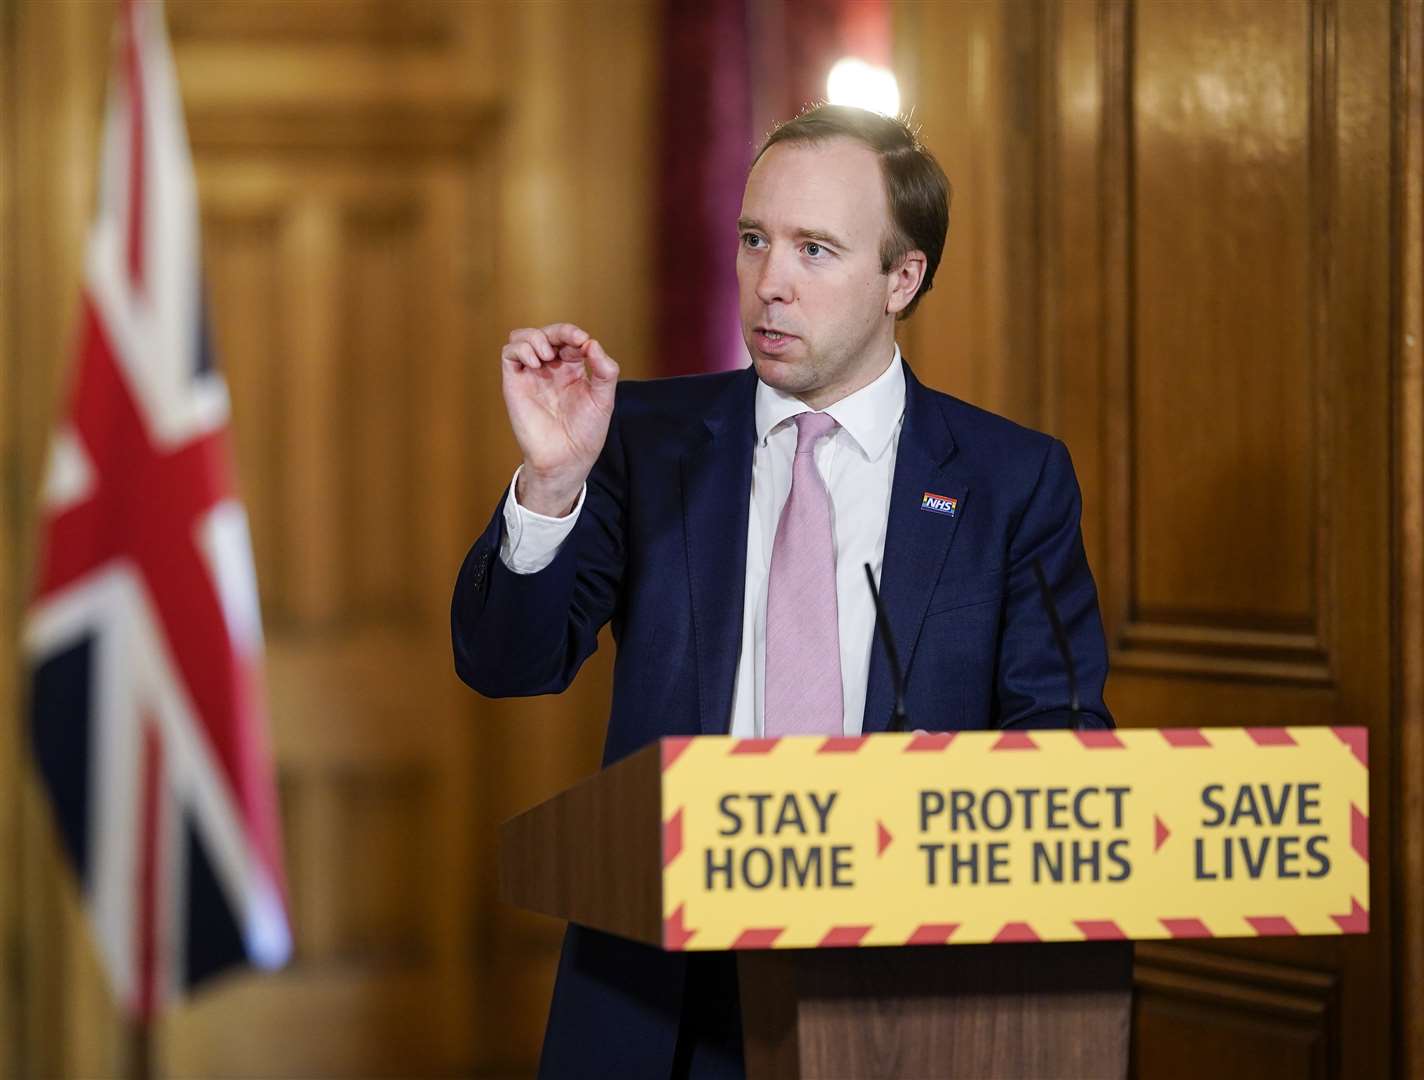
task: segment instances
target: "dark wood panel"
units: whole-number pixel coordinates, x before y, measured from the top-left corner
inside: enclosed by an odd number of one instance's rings
[[[899,949],[748,951],[738,956],[750,1080],[790,1077],[831,1080],[848,1077],[925,1078],[1033,1077],[1037,1078],[1120,1077],[1127,1070],[1132,946],[1127,943],[1056,943],[1036,945],[994,945]]]
[[[1314,241],[1328,246],[1329,235],[1313,236],[1320,201],[1330,197],[1316,163],[1327,161],[1312,104],[1314,86],[1330,76],[1313,62],[1311,8],[1302,0],[1264,4],[1235,0],[1203,0],[1195,4],[1145,3],[1133,8],[1130,99],[1131,129],[1130,370],[1132,585],[1134,619],[1291,631],[1312,630],[1315,624],[1318,504],[1322,480],[1314,408],[1319,372],[1312,358],[1312,312],[1321,301],[1311,259]]]
[[[1198,1080],[1205,1075],[1217,1080],[1320,1080],[1334,1074],[1327,1066],[1327,1041],[1318,1027],[1244,1014],[1210,998],[1183,999],[1152,991],[1140,992],[1135,1017],[1135,1050],[1132,1075],[1147,1080]]]
[[[935,286],[898,332],[899,342],[921,380],[1028,425],[1041,424],[1044,403],[1057,389],[1039,367],[1041,253],[1034,230],[1037,167],[1042,146],[1035,126],[1041,5],[1032,0],[1001,0],[995,3],[896,4],[895,8],[896,70],[921,137],[939,159],[952,185],[951,223]]]
[[[1068,442],[1084,491],[1084,535],[1101,594],[1113,660],[1107,695],[1120,722],[1131,726],[1366,723],[1372,733],[1371,850],[1402,853],[1371,863],[1372,935],[1345,939],[1229,941],[1208,949],[1148,948],[1139,972],[1141,1075],[1392,1075],[1397,1045],[1424,1062],[1417,1007],[1424,968],[1424,801],[1416,778],[1424,774],[1423,556],[1424,508],[1420,331],[1420,6],[1416,0],[1207,4],[1104,1],[1043,3],[1017,42],[1039,42],[1037,61],[1013,77],[1037,81],[1035,212],[1007,222],[1004,244],[1032,243],[1039,266],[1039,356],[1023,360],[984,350],[975,359],[1004,368],[972,380],[1039,379],[1040,424]],[[961,18],[955,44],[908,40],[909,70],[939,96],[912,100],[921,114],[965,118],[955,143],[998,164],[1002,133],[1025,121],[1007,106],[1023,95],[1003,83],[1006,55],[978,12]],[[953,71],[967,42],[981,51],[979,84],[965,87],[935,70]],[[979,281],[1000,281],[1011,251],[989,243]],[[1405,400],[1392,397],[1391,370],[1404,375]],[[1402,583],[1405,595],[1397,614],[1390,595]]]
[[[1391,571],[1391,191],[1392,9],[1391,1],[1183,4],[1105,0],[1100,4],[1053,3],[1043,17],[1043,105],[1044,357],[1058,388],[1044,423],[1068,439],[1085,491],[1085,527],[1113,652],[1108,697],[1121,722],[1133,726],[1363,722],[1372,730],[1371,850],[1388,850],[1395,829]],[[1222,942],[1193,967],[1170,945],[1141,965],[1138,1043],[1141,1075],[1390,1075],[1397,1027],[1391,914],[1399,867],[1377,857],[1371,867],[1372,935],[1360,938]],[[1243,974],[1251,964],[1278,971],[1265,982]]]
[[[330,783],[339,827],[337,846],[323,854],[321,871],[337,884],[333,959],[341,963],[420,970],[441,947],[430,886],[441,879],[442,866],[428,827],[438,809],[432,790],[437,778],[424,768],[412,767],[403,769],[367,770],[346,769],[316,781]]]
[[[1399,672],[1399,696],[1397,705],[1399,804],[1396,910],[1399,914],[1398,1015],[1405,1018],[1424,1016],[1424,0],[1410,0],[1395,7],[1396,71],[1395,145],[1398,153],[1395,176],[1398,302],[1394,340],[1394,369],[1397,374],[1395,480],[1399,636],[1396,648]],[[1399,1070],[1405,1076],[1424,1076],[1424,1022],[1403,1024]]]
[[[1143,1077],[1200,1075],[1203,1067],[1222,1077],[1297,1077],[1334,1075],[1338,1070],[1339,978],[1330,972],[1266,962],[1218,950],[1148,943],[1139,944],[1136,969],[1134,1073]],[[1195,1045],[1205,1039],[1211,1044],[1205,1052],[1196,1054]]]
[[[427,297],[407,284],[420,278],[423,269],[421,231],[426,227],[419,204],[408,196],[342,207],[341,308],[347,314],[341,325],[342,386],[337,407],[341,446],[346,447],[340,477],[342,542],[326,555],[343,566],[346,618],[381,625],[414,621],[421,570],[415,542],[420,526],[417,404],[423,402],[422,390],[431,380],[422,356],[411,351],[429,317]]]

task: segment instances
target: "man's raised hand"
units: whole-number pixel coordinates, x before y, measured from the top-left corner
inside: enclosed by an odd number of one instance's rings
[[[511,425],[524,459],[517,495],[520,505],[534,512],[556,517],[567,514],[577,501],[582,486],[603,447],[613,409],[619,366],[585,330],[567,322],[536,328],[514,329],[501,352],[502,389]]]

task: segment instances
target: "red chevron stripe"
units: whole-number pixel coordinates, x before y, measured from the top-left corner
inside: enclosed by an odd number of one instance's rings
[[[834,927],[829,930],[819,943],[818,947],[824,948],[837,947],[849,947],[858,946],[862,940],[868,933],[872,927],[868,925],[859,926],[849,925]]]
[[[661,770],[666,772],[691,745],[693,741],[693,737],[666,737],[660,740]]]
[[[772,927],[768,928],[745,928],[730,947],[734,950],[769,948],[784,931],[785,927]]]
[[[1351,843],[1353,848],[1365,862],[1369,863],[1369,818],[1352,802],[1351,807]]]
[[[1038,942],[1042,940],[1028,923],[1022,922],[1007,922],[993,939],[994,943]]]
[[[992,751],[1011,750],[1035,750],[1040,749],[1028,732],[1004,732],[991,749]]]
[[[1259,746],[1294,746],[1298,744],[1288,731],[1282,728],[1270,727],[1249,727],[1245,729],[1249,738]]]
[[[1169,728],[1160,730],[1160,734],[1168,744],[1174,748],[1212,747],[1212,744],[1199,729],[1191,728]]]
[[[1126,747],[1116,732],[1111,730],[1081,730],[1074,733],[1085,749],[1121,749]]]
[[[683,826],[684,808],[679,807],[672,817],[663,824],[662,857],[662,864],[665,868],[679,855],[683,848]]]
[[[765,754],[773,750],[781,739],[774,737],[772,738],[749,738],[739,739],[734,742],[730,751],[732,755],[753,754]]]
[[[1127,936],[1121,928],[1113,920],[1075,920],[1075,924],[1084,935],[1086,940],[1126,940]]]
[[[1332,915],[1331,917],[1339,926],[1343,933],[1367,933],[1369,929],[1369,912],[1360,905],[1357,899],[1351,897],[1351,911],[1344,915]]]
[[[833,736],[826,738],[818,749],[816,753],[853,753],[859,750],[865,743],[868,736],[850,737],[837,737]]]
[[[1200,920],[1195,918],[1163,918],[1158,920],[1173,938],[1210,938],[1215,936],[1211,930]]]
[[[937,732],[935,733],[922,733],[915,735],[905,748],[905,752],[925,752],[940,751],[949,746],[954,739],[956,732]]]
[[[677,951],[684,949],[688,941],[695,935],[696,931],[688,929],[685,924],[685,905],[679,905],[672,915],[664,920],[663,941],[665,949]]]
[[[1251,917],[1247,916],[1246,920],[1257,934],[1264,936],[1296,936],[1298,932],[1289,920],[1281,916],[1263,916]]]
[[[1368,767],[1368,730],[1362,727],[1335,727],[1331,730],[1350,750],[1357,760],[1364,766]]]
[[[959,927],[959,923],[926,923],[919,926],[906,940],[906,945],[943,945],[947,943]]]

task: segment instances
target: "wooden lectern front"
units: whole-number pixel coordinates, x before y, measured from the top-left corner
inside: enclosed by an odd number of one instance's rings
[[[1129,1044],[1132,957],[1130,941],[1028,942],[956,945],[910,943],[837,947],[883,917],[877,909],[855,913],[853,896],[838,899],[839,911],[853,914],[809,948],[776,948],[772,930],[747,930],[726,946],[737,949],[747,1069],[749,1078],[959,1077],[1125,1077]],[[670,863],[684,855],[682,807],[671,805],[664,772],[692,740],[667,740],[645,749],[504,824],[499,847],[502,898],[518,906],[663,948],[695,948],[696,932],[687,930],[682,907],[671,912],[666,873]],[[803,845],[791,855],[795,883],[809,884],[811,849]],[[759,850],[740,871],[760,875],[763,861]],[[802,812],[788,803],[776,812],[784,824]],[[869,741],[907,736],[875,736],[853,741],[856,751]],[[825,865],[818,863],[814,871],[831,888]],[[885,832],[871,845],[885,854]],[[727,756],[726,768],[736,770],[736,756]],[[751,887],[766,888],[757,875]]]
[[[943,732],[842,737],[664,739],[506,824],[501,852],[503,895],[515,904],[669,950],[737,952],[748,1072],[755,1077],[1112,1077],[1128,1070],[1132,940],[1368,933],[1369,926],[1368,739],[1360,727],[1251,727],[1210,729]]]

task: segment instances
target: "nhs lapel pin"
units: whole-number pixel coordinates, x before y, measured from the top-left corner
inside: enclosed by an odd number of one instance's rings
[[[959,499],[926,491],[922,496],[921,509],[927,511],[944,515],[952,518],[957,516],[958,504]]]

